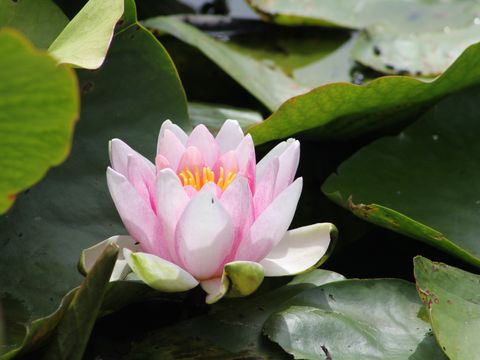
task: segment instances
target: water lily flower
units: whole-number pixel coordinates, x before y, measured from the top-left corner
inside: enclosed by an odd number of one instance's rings
[[[311,225],[288,231],[302,191],[302,178],[294,179],[299,161],[300,143],[292,138],[277,145],[257,164],[251,135],[245,136],[237,121],[227,119],[215,138],[203,124],[195,127],[189,136],[178,126],[167,120],[161,125],[154,164],[117,138],[110,142],[111,167],[107,168],[107,182],[112,198],[129,235],[112,237],[109,241],[115,241],[123,250],[112,275],[112,280],[124,278],[132,270],[135,277],[156,289],[167,292],[186,291],[200,284],[207,293],[207,302],[212,303],[225,296],[245,296],[256,290],[266,276],[280,276],[297,274],[317,266],[325,260],[331,237],[337,230],[329,223]],[[84,251],[81,263],[88,270],[106,242]]]

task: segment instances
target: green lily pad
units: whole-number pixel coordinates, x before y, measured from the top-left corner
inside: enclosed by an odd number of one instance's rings
[[[377,279],[373,280],[347,280],[328,284],[305,291],[288,301],[288,308],[271,316],[265,324],[265,332],[271,340],[275,341],[286,351],[298,359],[370,360],[377,359],[401,360],[406,359],[445,359],[431,332],[430,324],[420,317],[423,306],[417,295],[413,284],[400,280],[392,279]]]
[[[262,328],[265,321],[279,306],[300,292],[313,287],[321,285],[326,282],[343,280],[344,276],[325,270],[315,270],[307,277],[259,296],[246,299],[223,300],[217,305],[213,305],[211,314],[189,320],[168,328],[161,328],[150,333],[138,343],[134,345],[128,354],[122,358],[127,359],[147,359],[151,358],[168,359],[196,359],[200,353],[207,357],[223,359],[236,359],[249,356],[254,357],[274,359],[287,359],[288,357],[275,346],[262,336]]]
[[[48,50],[52,56],[56,58],[60,63],[68,63],[82,68],[91,69],[95,69],[101,66],[104,61],[114,33],[115,26],[124,12],[124,0],[90,0],[68,24],[50,46]]]
[[[375,27],[361,32],[352,50],[352,55],[355,60],[378,71],[393,74],[410,74],[418,76],[435,76],[444,72],[461,54],[467,47],[480,41],[479,26],[475,25],[466,28],[449,30],[450,28],[437,32],[414,33],[385,31],[385,29]]]
[[[285,0],[246,0],[251,6],[268,20],[285,25],[313,25],[342,27],[360,29],[368,27],[375,24],[379,24],[394,30],[410,29],[412,32],[438,30],[442,29],[446,26],[455,27],[462,27],[472,24],[480,9],[480,4],[475,0],[383,0],[369,0],[354,2],[347,0],[299,0],[295,1]]]
[[[12,30],[1,30],[0,35],[0,123],[0,169],[0,214],[4,213],[12,204],[17,193],[31,186],[40,180],[50,168],[63,162],[69,153],[75,121],[78,117],[79,105],[77,81],[73,71],[65,67],[57,67],[51,57],[33,48],[23,36]]]
[[[433,262],[425,258],[419,256],[414,259],[414,269],[418,292],[427,307],[429,316],[433,331],[442,349],[451,360],[475,359],[480,351],[480,345],[478,341],[478,335],[480,331],[480,276],[440,263]]]
[[[272,110],[276,108],[284,101],[294,96],[310,90],[306,87],[302,86],[279,70],[245,55],[232,49],[192,26],[185,23],[179,19],[172,17],[158,17],[144,21],[145,26],[155,30],[164,31],[193,46],[197,46],[206,55],[263,103]],[[275,83],[274,89],[270,86]]]
[[[76,291],[74,296],[54,332],[45,352],[47,359],[64,359],[81,360],[89,338],[102,304],[104,296],[108,288],[109,280],[117,258],[119,248],[113,244],[109,244],[102,253],[94,266],[82,284]]]
[[[49,0],[0,0],[0,27],[11,27],[15,28],[21,32],[37,47],[47,49],[68,23],[68,19],[53,1]]]
[[[168,118],[188,129],[189,125],[185,96],[176,71],[169,56],[154,36],[140,25],[135,23],[117,33],[110,49],[107,62],[97,71],[78,70],[82,92],[81,118],[75,137],[73,151],[67,162],[54,170],[36,187],[21,195],[12,210],[0,220],[0,271],[5,275],[0,278],[0,297],[10,295],[26,304],[31,319],[46,316],[54,311],[65,294],[83,280],[76,268],[78,259],[83,250],[110,236],[126,233],[113,204],[106,185],[105,170],[109,164],[108,151],[108,141],[115,137],[121,138],[146,156],[154,156],[157,136],[161,123]],[[112,306],[118,306],[118,302],[111,301]]]
[[[227,105],[213,104],[194,102],[189,102],[188,108],[193,127],[199,124],[205,124],[209,130],[215,133],[219,131],[226,119],[234,119],[238,121],[243,130],[245,130],[251,126],[260,123],[263,119],[262,115],[259,112],[247,109],[232,107]]]
[[[335,174],[331,175],[323,185],[322,190],[331,200],[349,209],[356,215],[373,223],[426,242],[475,265],[480,267],[480,249],[478,220],[480,216],[480,184],[477,180],[480,145],[476,136],[478,127],[478,105],[480,98],[478,87],[454,95],[442,101],[432,108],[426,115],[397,136],[379,139],[361,150],[341,165]]]
[[[317,88],[306,94],[288,100],[275,112],[260,124],[252,127],[249,131],[257,144],[288,137],[300,132],[310,130],[309,136],[320,138],[348,138],[374,130],[384,128],[412,118],[421,110],[447,95],[480,83],[480,43],[471,46],[449,67],[445,73],[434,81],[426,82],[409,77],[389,76],[379,78],[361,86],[341,83],[322,86]]]

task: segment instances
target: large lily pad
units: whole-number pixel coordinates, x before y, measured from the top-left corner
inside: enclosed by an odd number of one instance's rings
[[[448,69],[445,73],[434,81],[426,82],[407,77],[389,76],[379,78],[361,86],[342,83],[326,85],[315,89],[308,93],[288,100],[281,107],[262,123],[252,127],[249,131],[257,144],[277,139],[285,138],[302,131],[311,130],[310,135],[320,138],[346,138],[396,124],[418,113],[418,111],[447,95],[480,83],[480,44],[476,44],[469,47]]]
[[[393,74],[410,74],[418,76],[435,76],[444,72],[468,46],[480,41],[480,26],[474,25],[461,29],[454,29],[446,28],[441,31],[418,33],[385,31],[385,29],[374,27],[362,32],[355,43],[352,52],[354,59],[363,64],[381,72]]]
[[[158,17],[146,20],[144,23],[147,27],[157,30],[165,31],[172,35],[193,46],[198,46],[200,50],[249,91],[259,100],[272,110],[277,108],[284,101],[294,96],[308,91],[307,87],[302,86],[280,71],[230,48],[219,41],[205,34],[201,31],[192,26],[185,23],[181,20],[173,17]],[[271,84],[276,84],[273,88]]]
[[[262,327],[269,315],[290,298],[304,290],[330,282],[345,279],[341,275],[325,270],[315,270],[307,275],[301,275],[292,283],[259,296],[247,299],[225,301],[214,306],[211,314],[186,321],[168,328],[161,328],[151,333],[140,342],[134,345],[124,359],[146,359],[150,358],[169,359],[196,359],[200,353],[206,358],[235,359],[246,357],[258,357],[268,359],[287,359],[286,355],[262,336]]]
[[[305,291],[288,301],[289,307],[271,316],[265,326],[265,331],[269,338],[279,343],[282,348],[299,359],[371,360],[376,359],[402,360],[407,359],[445,359],[432,334],[429,323],[421,318],[423,306],[417,295],[413,284],[400,280],[392,279],[378,279],[374,280],[347,280],[328,284]]]
[[[12,30],[1,30],[0,36],[0,106],[0,214],[5,212],[12,204],[17,193],[33,185],[43,177],[50,167],[58,165],[65,160],[70,150],[75,121],[78,117],[79,107],[77,80],[73,71],[66,67],[57,67],[51,57],[37,50],[20,34]]]
[[[362,149],[340,166],[336,174],[331,175],[323,185],[322,190],[330,199],[351,210],[354,214],[371,222],[426,242],[480,267],[480,251],[478,219],[480,218],[480,184],[478,180],[480,145],[478,141],[478,105],[480,101],[480,93],[478,87],[449,97],[438,104],[420,120],[395,137],[382,138]]]
[[[53,41],[68,23],[68,19],[62,11],[57,6],[52,0],[0,0],[0,27],[12,27],[17,29],[23,33],[35,46],[47,49]]]
[[[251,6],[267,19],[285,25],[322,25],[361,29],[376,24],[380,24],[391,29],[398,30],[409,29],[413,31],[423,31],[442,30],[445,26],[454,27],[462,27],[472,24],[480,9],[480,2],[473,0],[368,0],[353,2],[349,0],[299,0],[295,1],[287,0],[247,0]]]
[[[440,263],[433,262],[423,257],[415,257],[414,262],[414,269],[418,292],[427,307],[429,316],[433,331],[441,347],[451,360],[473,359],[477,358],[480,351],[480,344],[477,339],[480,331],[480,276]]]
[[[114,29],[116,24],[124,12],[124,0],[90,0],[68,24],[50,46],[48,50],[60,63],[66,63],[88,69],[95,69],[101,66],[104,60],[114,33]]]
[[[51,339],[48,346],[45,351],[45,359],[62,359],[81,360],[89,338],[102,304],[104,296],[108,288],[110,277],[116,261],[119,249],[115,244],[109,244],[102,253],[82,284],[77,290],[64,315],[57,326]]]
[[[82,250],[112,235],[125,233],[107,190],[105,172],[108,163],[108,140],[115,137],[121,138],[147,156],[154,156],[158,131],[163,120],[169,118],[188,129],[189,123],[185,96],[175,69],[167,53],[150,32],[135,23],[116,34],[107,60],[100,70],[92,72],[83,69],[79,71],[82,94],[82,116],[75,137],[72,154],[65,164],[51,172],[44,181],[21,196],[11,212],[0,220],[0,272],[5,275],[0,278],[1,297],[12,297],[25,305],[30,320],[47,315],[56,309],[63,295],[81,282],[82,278],[75,268]]]

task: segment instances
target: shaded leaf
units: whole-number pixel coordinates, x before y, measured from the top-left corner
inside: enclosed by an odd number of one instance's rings
[[[445,26],[456,27],[462,27],[472,24],[480,9],[480,4],[474,0],[398,0],[394,1],[388,0],[366,0],[353,3],[349,0],[299,0],[295,1],[287,0],[246,0],[251,6],[267,19],[283,25],[313,25],[343,27],[360,29],[376,24],[380,24],[394,30],[410,29],[413,33],[415,31],[442,30]]]
[[[478,341],[478,334],[480,330],[480,276],[440,263],[433,262],[425,258],[419,256],[414,259],[414,269],[418,292],[428,309],[428,313],[433,331],[442,349],[451,360],[475,359],[480,351],[480,345]]]
[[[51,57],[34,49],[24,37],[12,30],[2,30],[0,34],[0,101],[0,166],[0,214],[5,212],[12,204],[17,193],[33,185],[43,177],[50,167],[58,165],[65,160],[70,150],[73,128],[79,112],[79,106],[77,80],[72,70],[65,67],[57,67]]]
[[[116,211],[106,186],[105,171],[109,164],[108,153],[108,141],[115,137],[121,138],[133,147],[147,156],[154,156],[158,131],[163,120],[168,117],[188,130],[189,124],[185,96],[175,69],[166,51],[150,33],[138,24],[133,24],[116,35],[109,52],[108,61],[97,71],[79,70],[80,84],[82,91],[82,111],[72,153],[67,162],[50,173],[44,181],[21,196],[12,211],[0,220],[0,271],[5,275],[0,278],[0,297],[10,294],[26,304],[32,319],[48,315],[55,310],[64,294],[82,281],[81,275],[77,272],[76,265],[82,250],[112,235],[126,233]],[[111,307],[121,306],[123,299],[110,299]]]
[[[60,63],[68,63],[82,68],[91,69],[95,69],[101,66],[104,60],[114,33],[114,27],[122,15],[124,10],[124,0],[90,0],[68,24],[50,46],[48,50]]]
[[[144,24],[150,28],[167,32],[172,35],[193,46],[197,46],[203,53],[213,61],[250,92],[265,105],[272,110],[276,109],[281,103],[293,96],[307,92],[309,88],[302,86],[286,75],[281,71],[262,62],[256,60],[230,48],[221,42],[205,34],[201,31],[192,26],[185,23],[179,19],[172,17],[157,17],[145,21]],[[274,88],[271,84],[275,84]]]
[[[423,306],[418,298],[413,284],[394,279],[377,279],[375,280],[347,280],[328,284],[305,291],[288,301],[288,308],[271,316],[265,326],[265,333],[285,350],[297,359],[314,359],[357,360],[387,359],[391,360],[410,359],[445,359],[432,334],[429,323],[419,318]]]
[[[416,114],[422,109],[447,95],[480,83],[480,44],[476,44],[467,49],[442,76],[431,82],[425,82],[408,77],[390,76],[382,77],[362,86],[340,83],[327,85],[317,88],[306,94],[295,97],[287,101],[275,112],[260,124],[252,127],[249,131],[257,144],[277,139],[285,138],[306,130],[312,130],[309,135],[319,138],[347,138],[396,124]]]
[[[172,327],[159,329],[148,335],[140,342],[134,345],[125,359],[143,359],[150,358],[173,359],[196,359],[200,353],[205,358],[231,359],[252,357],[266,359],[287,359],[288,357],[276,347],[262,336],[262,328],[265,321],[279,306],[302,291],[322,284],[326,281],[332,281],[345,279],[341,275],[325,270],[313,270],[308,277],[304,277],[293,284],[287,285],[259,296],[237,300],[225,300],[217,305],[212,305],[212,314],[185,321]]]
[[[233,119],[238,121],[240,125],[244,130],[253,125],[261,122],[263,118],[261,114],[255,111],[247,109],[232,107],[227,105],[211,104],[206,103],[190,102],[188,108],[193,127],[199,124],[205,124],[209,129],[215,133],[219,131],[226,119]]]
[[[117,258],[118,248],[116,245],[112,244],[105,249],[92,269],[88,274],[82,285],[78,288],[72,300],[56,328],[51,340],[45,351],[44,359],[82,359],[84,351],[86,346],[102,303],[104,295],[107,290],[111,274]]]
[[[362,149],[340,166],[336,174],[331,175],[323,185],[322,190],[330,199],[349,209],[356,215],[373,223],[426,242],[475,265],[480,267],[480,249],[478,220],[480,216],[480,184],[478,180],[480,145],[477,139],[479,92],[477,87],[452,96],[440,102],[420,120],[395,137],[382,138]]]
[[[436,76],[445,71],[461,54],[469,46],[480,41],[479,26],[475,25],[465,28],[435,32],[417,33],[384,31],[385,29],[375,27],[361,32],[352,50],[352,55],[355,60],[378,71],[393,74],[410,74],[418,76]]]
[[[47,48],[64,28],[68,24],[68,19],[62,11],[50,0],[0,0],[0,27],[11,27],[15,28],[21,32],[36,46],[40,48]]]

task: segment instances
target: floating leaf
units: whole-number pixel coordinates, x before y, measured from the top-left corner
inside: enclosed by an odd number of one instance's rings
[[[79,13],[74,17],[50,46],[48,50],[60,63],[68,63],[82,68],[91,69],[95,69],[101,66],[104,61],[114,33],[114,27],[122,15],[124,10],[124,0],[89,0]]]
[[[0,91],[0,167],[0,214],[5,212],[12,204],[17,193],[33,185],[43,177],[50,167],[58,165],[65,160],[70,150],[75,121],[78,117],[79,107],[77,81],[73,71],[65,67],[57,67],[51,57],[33,48],[23,36],[13,30],[2,30],[0,34]]]
[[[250,356],[271,359],[284,359],[288,356],[262,336],[262,330],[263,324],[268,317],[272,313],[283,303],[302,291],[332,281],[344,280],[344,276],[325,270],[315,270],[307,276],[303,275],[296,282],[282,287],[259,296],[237,300],[223,300],[217,305],[213,305],[211,314],[186,321],[171,327],[158,329],[143,337],[141,341],[133,346],[123,359],[145,359],[150,358],[173,359],[195,359],[200,354],[206,357],[225,359],[236,359]],[[99,355],[105,358],[108,354],[103,353]],[[107,338],[100,341],[108,341]]]
[[[299,0],[295,1],[287,0],[246,0],[251,6],[267,19],[283,25],[311,25],[330,26],[362,29],[378,23],[393,30],[409,29],[413,32],[422,31],[442,30],[445,26],[456,27],[462,27],[472,24],[480,9],[480,4],[474,0],[398,0],[394,1],[388,0],[366,0],[354,2],[350,0]]]
[[[180,20],[172,17],[158,17],[149,19],[144,22],[145,26],[157,30],[165,31],[172,35],[193,46],[198,46],[201,51],[219,66],[263,103],[272,110],[276,108],[283,102],[291,97],[308,91],[307,87],[302,86],[279,70],[271,67],[264,63],[242,54],[232,49],[192,26],[187,24]],[[273,88],[271,84],[276,84]]]
[[[479,26],[475,25],[465,28],[451,30],[447,28],[439,32],[411,33],[386,31],[375,27],[361,32],[352,50],[352,56],[359,62],[381,72],[393,74],[411,74],[419,76],[435,76],[444,72],[461,54],[469,46],[480,41]]]
[[[480,331],[480,276],[440,263],[433,262],[425,258],[419,256],[414,259],[414,269],[418,292],[428,309],[429,316],[433,331],[442,349],[451,360],[475,359],[480,351],[480,345],[478,341],[478,335]]]
[[[255,111],[247,109],[231,107],[226,105],[191,102],[189,104],[189,112],[193,127],[199,124],[205,124],[212,132],[218,132],[226,119],[233,119],[238,121],[240,125],[244,130],[253,125],[261,122],[263,118],[261,114]]]
[[[416,114],[423,108],[437,101],[447,95],[480,83],[480,43],[468,48],[442,76],[431,82],[425,82],[408,77],[390,76],[382,77],[362,86],[341,83],[327,85],[317,88],[306,94],[288,100],[275,112],[268,118],[260,124],[252,127],[249,131],[257,144],[277,139],[285,138],[306,130],[312,130],[310,135],[320,138],[346,138],[396,124]]]
[[[188,130],[189,124],[185,96],[176,71],[167,53],[150,32],[135,23],[116,34],[106,63],[97,71],[79,70],[80,86],[82,90],[82,116],[75,137],[73,151],[67,162],[47,175],[46,179],[27,193],[21,195],[11,212],[0,219],[0,270],[5,276],[0,277],[0,298],[9,295],[25,303],[32,319],[45,316],[54,311],[65,294],[83,280],[75,267],[83,249],[87,248],[110,236],[126,233],[115,209],[106,185],[105,170],[109,164],[108,153],[108,141],[115,137],[122,138],[141,153],[155,155],[154,145],[161,123],[168,117]],[[122,301],[130,295],[120,296],[115,300],[110,297],[108,310],[122,305]]]
[[[478,87],[452,96],[439,103],[420,120],[395,137],[382,138],[362,149],[340,166],[336,174],[331,175],[323,185],[322,190],[330,199],[349,209],[356,215],[366,220],[387,228],[426,242],[475,265],[480,267],[480,244],[478,240],[480,232],[478,221],[480,217],[480,199],[479,164],[480,144],[478,140],[478,106],[480,99]]]
[[[104,295],[107,291],[110,277],[115,264],[118,252],[118,246],[111,244],[106,247],[80,287],[76,291],[68,307],[56,328],[52,337],[45,351],[46,359],[64,359],[81,360],[96,319],[100,310]]]
[[[288,301],[289,307],[271,316],[265,326],[265,333],[285,350],[297,359],[311,359],[360,360],[383,359],[397,360],[410,359],[445,359],[431,332],[430,324],[419,317],[423,307],[412,284],[401,280],[391,279],[377,279],[375,280],[347,280],[328,284],[305,291]]]
[[[53,41],[68,23],[68,19],[62,11],[50,0],[0,0],[0,27],[11,27],[15,28],[21,32],[36,46],[40,48],[48,48]]]

